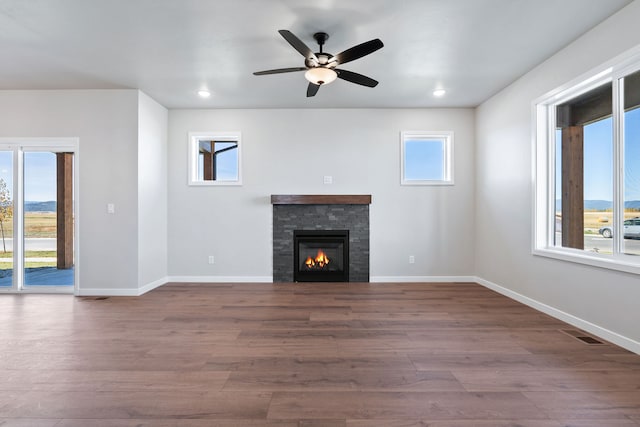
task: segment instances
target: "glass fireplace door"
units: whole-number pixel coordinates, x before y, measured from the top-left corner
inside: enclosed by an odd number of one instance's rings
[[[294,281],[299,282],[347,282],[349,266],[349,244],[348,230],[295,230],[294,235]]]

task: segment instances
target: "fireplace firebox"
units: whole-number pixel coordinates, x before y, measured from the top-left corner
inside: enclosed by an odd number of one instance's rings
[[[294,282],[349,282],[349,230],[294,230]]]

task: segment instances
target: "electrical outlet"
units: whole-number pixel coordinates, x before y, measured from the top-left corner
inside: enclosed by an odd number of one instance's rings
[[[209,264],[213,264],[215,263],[215,259],[213,255],[210,255],[208,258],[208,262]]]
[[[331,184],[333,183],[333,179],[332,176],[324,176],[323,179],[323,183],[326,184]]]
[[[107,206],[107,213],[110,214],[114,214],[115,212],[115,205],[112,203],[108,203]]]
[[[412,255],[410,255],[409,258],[409,264],[414,264],[415,262],[415,257]]]

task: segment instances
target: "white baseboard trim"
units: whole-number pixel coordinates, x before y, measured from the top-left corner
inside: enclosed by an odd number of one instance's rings
[[[370,282],[375,283],[402,283],[425,282],[476,282],[477,278],[474,276],[370,276]]]
[[[149,283],[137,289],[110,289],[100,288],[90,289],[84,288],[78,289],[76,296],[140,296],[169,282],[168,276]]]
[[[149,283],[143,286],[138,289],[138,295],[142,295],[165,284],[169,282],[169,278],[170,277],[166,276],[162,278]]]
[[[138,289],[123,289],[89,288],[90,289],[84,288],[77,291],[76,296],[140,296]]]
[[[188,283],[273,283],[273,276],[169,276],[167,282]]]
[[[634,340],[602,327],[555,308],[486,280],[476,276],[475,281],[481,285],[551,316],[597,336],[637,354],[640,354],[640,343]]]

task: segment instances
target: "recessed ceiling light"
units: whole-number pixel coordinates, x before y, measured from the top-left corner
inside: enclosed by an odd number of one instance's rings
[[[437,89],[433,91],[433,96],[437,97],[441,97],[445,95],[446,93],[447,92],[443,89]]]
[[[205,90],[200,90],[197,92],[200,97],[204,98],[208,98],[212,95],[211,94],[209,91]]]

